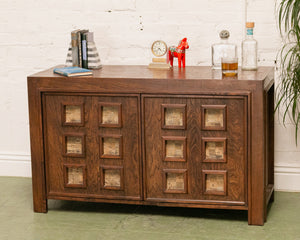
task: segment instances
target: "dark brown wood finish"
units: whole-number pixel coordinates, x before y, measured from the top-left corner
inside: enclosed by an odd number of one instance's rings
[[[145,134],[145,162],[144,167],[146,171],[145,176],[145,183],[146,199],[149,201],[167,201],[178,198],[178,202],[192,202],[200,199],[209,200],[211,204],[215,204],[215,201],[221,201],[225,204],[232,201],[240,202],[241,205],[247,206],[246,190],[247,188],[246,180],[247,160],[246,156],[247,150],[247,144],[244,140],[247,135],[247,114],[244,114],[244,106],[246,101],[246,97],[238,96],[218,96],[218,98],[211,96],[166,96],[145,95],[143,99],[145,126],[144,132]],[[160,128],[162,119],[159,113],[161,104],[182,104],[186,104],[187,112],[187,130],[165,129]],[[212,196],[204,194],[205,190],[201,187],[203,180],[203,174],[202,170],[228,170],[228,194],[221,196]],[[188,183],[188,190],[185,195],[176,195],[164,194],[163,190],[164,186],[161,172],[165,169],[187,169]],[[227,162],[225,163],[202,161],[202,137],[206,138],[211,137],[226,137],[228,142],[227,151]],[[157,144],[161,137],[166,138],[167,135],[169,139],[174,138],[182,138],[186,137],[187,147],[187,160],[184,162],[166,162],[163,147]],[[224,128],[216,128],[212,130],[202,128],[203,110],[202,105],[213,107],[213,102],[219,108],[228,110],[226,125],[224,122]]]
[[[141,198],[141,176],[139,119],[139,96],[133,95],[120,96],[116,95],[112,96],[95,94],[91,95],[65,95],[62,93],[44,93],[44,127],[45,125],[44,137],[47,144],[45,147],[45,158],[46,162],[45,166],[47,183],[47,192],[48,196],[55,195],[63,195],[69,193],[75,196],[80,193],[89,194],[96,194],[103,198],[110,196]],[[58,114],[62,102],[71,101],[82,101],[85,105],[85,124],[82,126],[65,126],[61,124],[61,120]],[[122,117],[123,122],[120,128],[112,128],[109,126],[99,126],[97,109],[99,105],[98,102],[116,103],[123,106]],[[66,189],[62,177],[64,164],[82,164],[86,165],[86,177],[87,187],[84,189],[74,189],[70,188]],[[103,188],[101,184],[103,176],[100,170],[100,166],[113,166],[119,168],[123,168],[121,178],[122,188],[118,189],[123,191],[111,191],[114,189],[107,187]],[[70,153],[66,153],[66,141],[69,136],[82,138],[82,154]],[[109,144],[108,148],[112,153],[104,151],[105,144]],[[112,142],[105,142],[112,139]]]
[[[28,77],[28,89],[32,166],[32,176],[34,212],[47,212],[47,199],[56,199],[153,205],[248,210],[248,224],[263,225],[266,220],[267,203],[274,200],[273,188],[274,184],[274,122],[273,117],[274,79],[272,67],[261,67],[256,71],[239,71],[236,78],[222,78],[221,71],[213,70],[209,67],[187,67],[183,69],[160,70],[150,69],[145,66],[105,66],[101,69],[93,71],[93,76],[68,78],[53,73],[53,68]],[[205,109],[210,107],[223,109],[223,127],[205,127]],[[224,142],[225,147],[222,161],[211,159],[205,159],[205,143],[211,141]],[[179,107],[183,112],[182,126],[165,126],[164,115],[168,107]],[[106,158],[101,149],[103,137],[118,136],[120,148]],[[67,168],[73,166],[82,167],[83,184],[67,184]],[[69,146],[76,148],[82,142],[82,154],[66,153],[66,136],[81,136],[83,140]],[[102,124],[102,109],[117,107],[118,121],[108,119],[108,123]],[[66,105],[76,106],[82,113],[74,122],[66,122]],[[166,143],[169,139],[170,147],[179,146],[174,157],[166,157]],[[210,182],[215,180],[225,184],[223,188]],[[119,145],[113,140],[109,148]],[[105,171],[106,169],[108,178],[105,184]],[[206,189],[205,181],[208,181],[209,189]],[[183,146],[183,157],[179,154]],[[185,143],[181,147],[180,139]],[[118,157],[113,156],[119,152]]]

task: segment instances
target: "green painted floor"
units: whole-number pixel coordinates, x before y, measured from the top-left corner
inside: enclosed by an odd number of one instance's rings
[[[223,240],[269,239],[300,240],[300,193],[275,192],[275,202],[269,207],[268,220],[263,227],[247,225],[247,213],[241,211],[193,209],[122,205],[55,201],[49,201],[49,210],[48,214],[34,213],[32,209],[32,201],[31,178],[0,177],[0,240],[17,240],[21,239],[32,240],[42,240],[46,239],[61,240],[66,239],[70,240],[85,239],[89,240],[98,239],[116,239],[120,240],[129,239],[136,239],[175,240],[180,239]]]

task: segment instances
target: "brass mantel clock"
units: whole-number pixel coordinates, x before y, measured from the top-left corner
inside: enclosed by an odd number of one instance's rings
[[[160,40],[155,40],[157,41],[154,41],[151,47],[152,54],[156,57],[152,58],[152,63],[149,64],[149,68],[170,69],[170,65],[167,63],[166,54],[168,49],[167,45],[164,41]]]

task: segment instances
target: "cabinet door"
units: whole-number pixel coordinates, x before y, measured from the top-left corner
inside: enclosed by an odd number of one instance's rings
[[[66,96],[54,94],[45,94],[43,99],[44,103],[45,149],[47,188],[49,197],[53,197],[60,196],[121,199],[137,200],[141,198],[141,190],[139,126],[139,96],[122,96],[96,95]]]
[[[162,96],[158,97],[152,96],[143,96],[143,105],[145,160],[145,198],[150,201],[183,202],[210,204],[217,204],[246,205],[247,186],[247,97],[235,96],[222,96],[218,97],[200,96]]]

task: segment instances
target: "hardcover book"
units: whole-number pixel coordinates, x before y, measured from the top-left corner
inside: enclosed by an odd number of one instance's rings
[[[71,32],[71,37],[72,53],[72,66],[78,67],[79,65],[79,48],[78,43],[79,45],[78,32],[81,30],[77,29],[79,30],[75,30]]]
[[[76,76],[82,76],[91,75],[94,73],[90,70],[78,67],[63,67],[61,68],[56,68],[52,71],[55,73],[65,76],[69,77]]]

